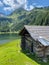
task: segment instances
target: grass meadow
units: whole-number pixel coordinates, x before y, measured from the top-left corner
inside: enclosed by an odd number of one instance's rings
[[[0,45],[0,65],[49,65],[49,63],[44,63],[39,61],[37,57],[36,59],[35,56],[30,54],[31,55],[26,55],[25,53],[21,52],[21,47],[20,46],[21,40],[19,39],[15,40],[14,40],[4,44]]]

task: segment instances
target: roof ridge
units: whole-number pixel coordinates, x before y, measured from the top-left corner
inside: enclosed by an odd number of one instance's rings
[[[37,27],[35,26],[39,27],[37,26],[44,27],[42,26],[46,27],[49,27],[49,26],[46,26],[42,25],[44,26],[36,25],[24,25],[24,27],[29,26],[33,26]]]

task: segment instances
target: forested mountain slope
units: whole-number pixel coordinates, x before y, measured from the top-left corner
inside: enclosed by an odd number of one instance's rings
[[[43,8],[35,8],[31,11],[27,11],[21,8],[17,10],[14,11],[14,12],[7,16],[0,16],[0,31],[3,32],[9,31],[7,32],[12,31],[18,31],[22,29],[24,25],[49,25],[49,7],[45,7]]]

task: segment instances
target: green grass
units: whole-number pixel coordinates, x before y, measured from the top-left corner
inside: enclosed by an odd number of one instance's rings
[[[31,55],[28,56],[25,53],[21,52],[21,48],[20,48],[20,39],[14,40],[6,44],[0,45],[0,65],[49,65],[49,63],[44,64],[46,63],[40,62],[37,60],[37,58],[35,59],[35,57]],[[36,60],[37,60],[37,61]]]

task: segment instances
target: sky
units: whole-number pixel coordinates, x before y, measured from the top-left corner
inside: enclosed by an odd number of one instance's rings
[[[35,6],[38,7],[42,7],[49,6],[49,0],[0,0],[0,13],[3,13],[7,15],[14,11],[16,9],[20,8],[20,7],[24,8],[24,9],[29,11],[33,9]]]

